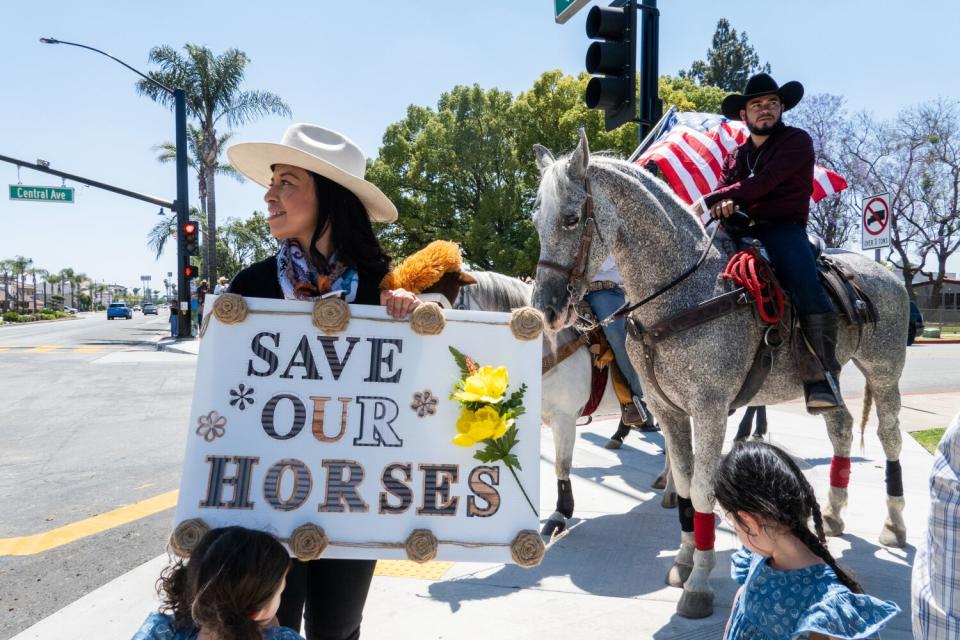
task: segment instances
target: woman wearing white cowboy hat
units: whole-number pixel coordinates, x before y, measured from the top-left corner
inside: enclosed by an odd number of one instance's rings
[[[379,284],[390,268],[390,259],[380,247],[370,221],[391,222],[397,219],[397,209],[377,187],[364,179],[365,159],[361,150],[344,135],[312,124],[294,124],[287,129],[280,143],[244,143],[231,146],[227,152],[231,164],[244,175],[267,188],[265,197],[271,234],[281,242],[277,255],[243,269],[232,281],[229,291],[246,296],[306,300],[338,291],[348,303],[384,305],[392,316],[400,320],[421,303],[415,295],[402,289],[379,291]],[[303,616],[307,639],[344,640],[358,638],[363,609],[376,561],[323,559],[307,562],[293,561],[278,613],[279,624],[299,630]]]

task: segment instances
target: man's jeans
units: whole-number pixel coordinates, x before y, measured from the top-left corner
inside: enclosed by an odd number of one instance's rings
[[[604,333],[613,350],[617,364],[627,380],[634,395],[643,399],[643,391],[637,374],[627,355],[625,348],[625,341],[626,335],[624,319],[622,317],[603,327]],[[585,299],[597,317],[598,321],[602,321],[623,305],[625,301],[625,294],[621,287],[586,293]]]
[[[820,282],[813,253],[808,240],[805,225],[794,223],[770,223],[751,226],[742,234],[761,241],[765,247],[779,282],[787,289],[799,315],[828,314],[834,312],[834,307]]]

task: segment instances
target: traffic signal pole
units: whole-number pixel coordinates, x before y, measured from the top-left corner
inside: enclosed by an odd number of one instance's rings
[[[175,105],[176,149],[176,171],[177,197],[176,201],[177,225],[178,300],[179,306],[177,333],[177,338],[192,338],[192,330],[190,306],[190,283],[186,272],[189,261],[185,245],[185,239],[182,230],[188,221],[189,213],[188,205],[187,138],[186,127],[187,123],[185,90],[179,88],[174,90]]]

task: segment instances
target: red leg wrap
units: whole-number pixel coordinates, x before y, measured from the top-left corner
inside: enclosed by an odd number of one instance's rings
[[[832,487],[841,488],[847,488],[849,483],[851,464],[849,457],[845,457],[833,456],[830,468],[830,483]]]
[[[713,550],[715,541],[715,518],[713,513],[704,513],[694,511],[694,534],[695,548],[702,551]]]

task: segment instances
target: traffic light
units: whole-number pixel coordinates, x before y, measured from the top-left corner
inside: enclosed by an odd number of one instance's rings
[[[197,222],[193,220],[188,220],[182,227],[185,251],[187,256],[194,256],[198,255],[199,249],[198,234],[199,226]]]
[[[188,264],[184,269],[184,274],[188,282],[192,278],[196,278],[198,274],[199,269],[197,267]]]
[[[597,41],[589,46],[586,56],[586,71],[595,75],[588,83],[585,94],[585,100],[588,107],[604,110],[605,130],[610,131],[626,123],[636,120],[637,73],[636,58],[638,32],[636,0],[628,0],[622,7],[608,7],[594,6],[587,15],[586,32],[588,37]]]

